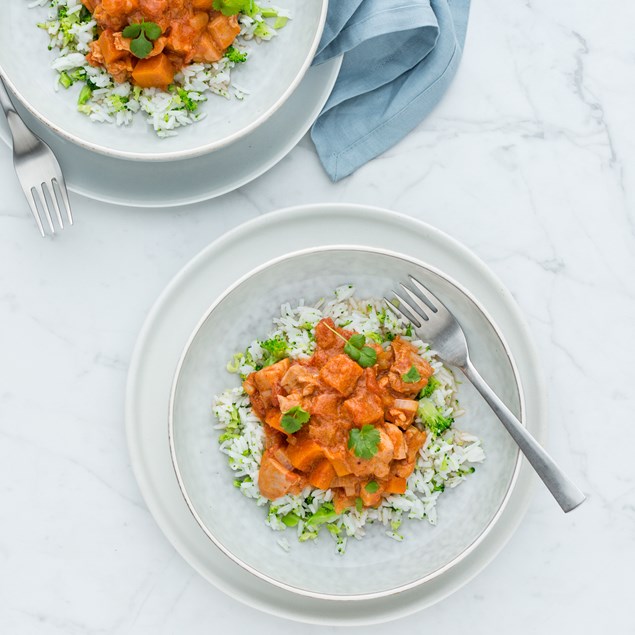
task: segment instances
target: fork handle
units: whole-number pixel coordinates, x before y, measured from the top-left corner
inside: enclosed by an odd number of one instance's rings
[[[468,379],[483,397],[503,424],[529,462],[552,494],[565,513],[574,509],[584,502],[586,497],[563,472],[545,450],[538,443],[483,379],[469,359],[466,366],[461,369]]]

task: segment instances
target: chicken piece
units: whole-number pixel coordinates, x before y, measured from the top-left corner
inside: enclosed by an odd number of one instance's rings
[[[386,419],[396,424],[400,427],[404,429],[411,425],[414,420],[419,405],[416,400],[406,399],[394,399],[392,403],[388,408],[386,414]]]
[[[404,432],[404,438],[407,445],[407,461],[415,461],[419,451],[424,444],[426,439],[426,433],[413,426]]]
[[[286,468],[276,459],[272,455],[271,450],[267,450],[263,456],[261,462],[258,479],[258,484],[260,492],[263,496],[271,500],[275,500],[289,493],[297,493],[301,488],[303,480],[298,474]]]
[[[394,355],[394,360],[388,376],[391,388],[397,393],[408,396],[416,396],[427,383],[429,378],[433,373],[433,369],[427,361],[420,357],[415,348],[411,343],[397,336],[390,345]],[[407,374],[414,367],[421,378],[417,381],[411,383],[403,380],[403,376]]]
[[[278,395],[277,400],[279,408],[282,413],[286,413],[293,408],[298,406],[302,407],[302,397],[298,394],[294,394],[288,396]]]
[[[280,381],[290,367],[291,362],[287,357],[279,362],[258,371],[252,374],[255,385],[260,392],[264,392],[271,391],[273,384]]]
[[[402,431],[397,426],[390,424],[386,424],[385,429],[386,433],[392,441],[394,449],[393,452],[393,459],[398,460],[405,459],[407,455],[407,446]]]
[[[318,385],[318,371],[314,368],[295,363],[291,365],[288,370],[282,378],[280,382],[282,386],[288,394],[299,393],[303,396],[307,396],[315,392]]]
[[[362,368],[348,356],[343,354],[339,354],[330,358],[322,368],[319,375],[323,382],[343,395],[347,396],[351,394],[363,372]]]
[[[374,476],[378,478],[384,478],[390,473],[390,464],[394,455],[394,446],[389,436],[384,430],[377,428],[380,434],[380,441],[375,455],[370,459],[362,459],[355,456],[353,450],[349,450],[346,463],[353,473],[358,476]]]

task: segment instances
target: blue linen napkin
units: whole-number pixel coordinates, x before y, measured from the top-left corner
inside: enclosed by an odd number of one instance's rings
[[[325,30],[314,63],[319,64],[333,57],[344,54],[342,69],[329,100],[313,127],[311,135],[322,164],[333,181],[342,179],[398,142],[420,123],[439,101],[453,78],[459,63],[466,32],[470,0],[331,0]]]

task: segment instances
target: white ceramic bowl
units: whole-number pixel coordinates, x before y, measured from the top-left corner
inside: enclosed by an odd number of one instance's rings
[[[276,5],[289,11],[293,18],[272,42],[251,45],[257,50],[249,61],[233,71],[234,82],[251,93],[243,100],[227,100],[212,94],[201,108],[207,116],[196,124],[178,129],[178,136],[159,139],[141,116],[137,115],[130,126],[119,128],[111,124],[94,123],[77,111],[77,86],[55,92],[56,72],[50,68],[55,55],[47,50],[48,36],[35,25],[47,16],[47,8],[28,9],[29,0],[10,0],[2,5],[3,16],[0,22],[0,74],[16,96],[29,111],[57,134],[83,147],[109,156],[132,160],[155,161],[168,161],[195,157],[217,150],[235,141],[264,124],[295,90],[311,63],[323,31],[329,0],[276,0]]]
[[[522,391],[514,362],[500,332],[476,300],[468,292],[439,271],[407,256],[365,247],[334,246],[298,252],[263,265],[238,281],[213,304],[187,343],[175,375],[170,404],[169,436],[173,461],[183,495],[196,520],[212,541],[229,557],[255,575],[292,592],[325,599],[365,600],[398,592],[424,583],[447,571],[478,545],[499,517],[513,489],[519,466],[519,452],[502,426],[470,385],[462,383],[459,398],[468,413],[455,424],[460,428],[481,436],[488,459],[466,483],[442,495],[437,506],[439,524],[434,528],[425,521],[405,521],[402,527],[405,540],[398,543],[386,537],[381,527],[372,525],[362,541],[349,540],[345,556],[335,555],[333,542],[327,535],[315,543],[298,543],[289,531],[290,553],[285,553],[276,544],[281,535],[264,525],[265,512],[233,487],[233,477],[224,455],[220,453],[211,408],[212,396],[238,383],[238,379],[225,371],[226,362],[254,338],[266,336],[282,302],[315,301],[343,283],[355,283],[358,296],[381,297],[409,274],[415,275],[446,303],[465,328],[473,361],[498,394],[522,420],[523,414]]]

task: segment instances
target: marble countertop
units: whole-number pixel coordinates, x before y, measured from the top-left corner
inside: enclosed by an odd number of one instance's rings
[[[431,117],[400,145],[336,186],[328,181],[307,138],[267,176],[220,200],[185,208],[157,211],[119,208],[73,197],[77,225],[54,241],[39,239],[13,173],[10,150],[0,144],[0,553],[0,632],[8,634],[178,634],[274,632],[283,635],[298,633],[298,625],[268,616],[232,601],[200,578],[170,546],[146,509],[131,471],[124,434],[123,408],[126,373],[135,339],[149,308],[168,281],[192,256],[229,228],[280,207],[323,201],[363,202],[390,208],[429,222],[466,244],[488,263],[514,294],[532,330],[549,386],[549,449],[589,496],[588,502],[569,516],[563,515],[544,489],[539,488],[523,524],[495,561],[471,583],[434,608],[394,623],[364,629],[367,633],[420,632],[430,628],[443,633],[633,633],[632,573],[635,562],[635,481],[631,443],[635,444],[633,371],[635,308],[635,127],[633,123],[635,48],[632,32],[635,5],[624,0],[599,3],[481,0],[474,3],[463,65],[447,96]],[[306,626],[306,634],[340,630]]]

